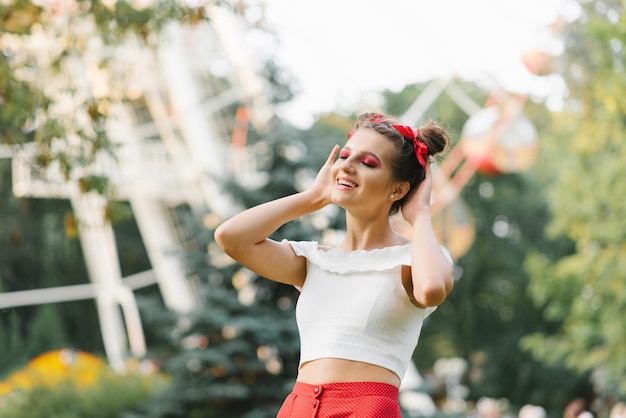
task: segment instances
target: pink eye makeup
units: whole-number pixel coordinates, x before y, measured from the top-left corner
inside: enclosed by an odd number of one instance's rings
[[[368,155],[362,157],[360,161],[367,166],[375,168],[380,168],[381,166],[380,161],[376,158],[372,156]]]
[[[381,168],[381,162],[374,154],[365,153],[359,158],[359,162],[364,165],[371,168]],[[339,155],[339,159],[347,159],[351,154],[350,150],[346,149],[342,149]]]

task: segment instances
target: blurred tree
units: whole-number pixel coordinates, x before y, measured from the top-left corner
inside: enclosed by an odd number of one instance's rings
[[[626,396],[626,328],[622,320],[626,315],[626,288],[625,284],[626,260],[626,203],[626,185],[623,180],[626,175],[626,64],[624,50],[626,27],[624,3],[618,0],[579,2],[580,15],[576,20],[566,23],[561,30],[566,52],[555,62],[569,87],[562,111],[554,113],[548,121],[550,141],[543,141],[540,161],[542,181],[547,184],[551,218],[547,233],[550,238],[570,239],[572,244],[564,255],[538,251],[527,259],[526,266],[532,277],[531,289],[534,299],[543,310],[545,320],[556,325],[550,332],[538,333],[525,339],[524,344],[534,355],[550,364],[562,363],[580,373],[590,373],[599,396]]]
[[[528,403],[542,405],[553,414],[558,414],[570,398],[590,391],[585,376],[579,377],[559,364],[548,367],[535,359],[520,346],[520,340],[529,333],[552,330],[555,324],[543,322],[541,308],[535,307],[526,291],[530,278],[523,268],[523,260],[530,251],[537,251],[557,257],[571,250],[568,240],[549,240],[543,236],[543,228],[549,219],[548,209],[542,194],[543,185],[536,181],[534,166],[529,172],[496,176],[476,174],[461,192],[460,198],[466,204],[474,218],[476,237],[469,251],[455,262],[457,282],[450,296],[426,322],[413,359],[421,373],[432,376],[434,363],[438,358],[461,357],[469,362],[469,370],[463,381],[470,388],[469,399],[475,401],[482,396],[508,399],[514,409]],[[454,145],[458,140],[468,116],[447,94],[443,93],[429,107],[417,125],[430,118],[440,121],[449,130]],[[427,83],[409,86],[399,93],[385,92],[384,108],[393,109],[395,114],[402,114],[427,86]],[[471,82],[457,81],[457,85],[478,104],[484,103],[489,93]],[[526,110],[539,121],[545,111],[543,106],[535,105]],[[433,388],[435,397],[444,396],[443,388]],[[541,141],[549,140],[542,135]]]
[[[3,220],[0,224],[0,292],[10,292],[89,283],[81,249],[77,238],[66,233],[72,218],[69,201],[49,199],[18,199],[13,195],[11,187],[10,160],[0,160],[0,212]],[[97,312],[93,300],[85,300],[38,306],[19,306],[0,309],[0,332],[8,337],[2,340],[3,354],[0,358],[0,378],[24,365],[28,360],[41,352],[64,347],[76,347],[86,351],[102,354],[102,343]],[[123,274],[128,275],[147,270],[150,266],[133,218],[127,216],[116,220],[115,228],[119,252],[123,268]]]
[[[26,345],[25,339],[20,330],[20,319],[15,311],[10,311],[6,309],[0,311],[0,351],[3,355],[0,359],[0,379],[4,378],[21,366],[25,365],[31,357],[20,348]]]
[[[212,3],[241,6],[241,1],[206,2],[200,7],[186,7],[183,3],[165,0],[143,7],[125,1],[40,3],[15,1],[0,5],[0,41],[3,47],[0,78],[5,89],[0,92],[0,145],[21,146],[31,142],[37,146],[36,163],[43,167],[58,162],[67,176],[92,162],[98,153],[116,151],[105,133],[108,105],[126,97],[96,94],[89,89],[81,89],[66,72],[70,61],[84,54],[89,40],[109,46],[124,42],[129,36],[152,46],[159,41],[159,28],[173,20],[192,23],[205,18],[204,9]],[[293,379],[297,356],[289,346],[297,343],[293,314],[294,288],[278,288],[259,280],[255,287],[256,302],[251,310],[240,300],[242,293],[230,280],[236,274],[246,274],[234,266],[224,266],[224,272],[207,263],[206,249],[212,240],[211,230],[198,228],[200,221],[187,212],[189,231],[199,246],[190,255],[190,271],[203,281],[197,285],[205,291],[206,304],[188,318],[181,318],[162,308],[160,297],[150,298],[145,311],[161,325],[159,331],[167,333],[167,344],[153,346],[173,380],[172,389],[156,401],[148,414],[191,416],[237,416],[252,408],[251,416],[273,416],[286,391],[285,380]],[[67,206],[68,202],[16,199],[12,196],[8,172],[3,183],[4,228],[17,224],[17,233],[1,234],[9,239],[20,238],[25,231],[38,238],[33,245],[3,252],[0,266],[9,268],[2,273],[3,292],[85,281],[84,267],[77,242],[69,238],[75,233],[75,220],[56,209]],[[28,358],[35,354],[17,345],[29,341],[48,350],[51,345],[75,345],[87,350],[102,346],[100,340],[76,341],[81,334],[86,339],[98,334],[97,326],[83,332],[84,326],[70,326],[91,317],[90,324],[96,324],[92,301],[87,301],[92,308],[86,316],[81,308],[65,326],[54,318],[66,318],[55,311],[61,304],[41,309],[28,307],[2,311],[2,334],[11,336],[11,350]],[[295,192],[297,168],[309,162],[294,136],[301,135],[297,130],[282,130],[277,126],[275,140],[265,138],[256,148],[260,158],[269,165],[264,170],[278,174],[260,190],[239,186],[241,203],[252,203]],[[141,242],[125,239],[136,234],[132,219],[127,223],[118,220],[115,225],[123,272],[129,274],[146,261]],[[265,76],[272,82],[276,102],[290,99],[292,91],[281,83],[285,75],[276,66],[268,65]],[[78,180],[83,190],[107,191],[106,179],[98,184]],[[66,269],[64,278],[52,273],[60,258],[76,269]],[[203,338],[195,347],[193,342],[200,331],[207,342],[220,348],[201,350]],[[56,340],[41,331],[47,319],[52,321]],[[105,55],[92,66],[106,69],[109,57]],[[32,207],[39,209],[31,217],[23,209]],[[38,44],[44,39],[52,45],[44,49]],[[35,316],[39,325],[31,330],[30,323]],[[65,249],[77,252],[70,255],[60,253]],[[279,317],[283,311],[289,312],[284,321]],[[37,313],[51,310],[56,314],[42,315]],[[133,253],[125,257],[125,247]],[[295,232],[295,238],[308,234]],[[24,276],[30,283],[18,282]],[[24,257],[26,249],[33,257]],[[15,360],[7,369],[16,367]]]
[[[86,275],[81,251],[77,241],[64,235],[64,219],[69,207],[69,202],[45,200],[16,199],[11,192],[10,160],[0,160],[0,212],[3,220],[0,224],[0,291],[7,292],[26,290],[36,288],[83,283]],[[100,345],[98,329],[80,327],[83,320],[98,322],[94,307],[86,306],[86,302],[75,302],[70,305],[51,305],[45,307],[26,306],[0,309],[0,328],[9,338],[3,341],[4,348],[0,363],[0,377],[24,365],[28,359],[46,350],[74,344],[92,349]],[[65,338],[72,333],[72,339]]]
[[[181,216],[195,242],[189,253],[189,274],[197,279],[198,286],[202,289],[203,303],[198,310],[181,318],[166,312],[158,300],[150,297],[141,303],[151,350],[150,356],[161,363],[162,371],[172,375],[171,386],[146,404],[139,415],[149,417],[274,417],[295,379],[299,356],[299,341],[295,321],[295,303],[298,292],[292,287],[268,281],[233,262],[219,250],[213,240],[213,231],[218,221],[210,213],[205,217],[206,228],[198,227],[198,221],[192,213],[181,208]],[[230,195],[245,208],[299,191],[315,174],[327,156],[308,153],[317,147],[312,136],[277,120],[270,130],[261,136],[252,131],[249,138],[249,147],[259,167],[258,177],[253,186],[237,179],[237,174],[223,185],[223,193]],[[281,227],[275,239],[319,239],[327,223],[318,224],[309,216]]]
[[[81,56],[91,48],[103,45],[116,45],[133,38],[148,45],[158,42],[159,30],[168,23],[174,21],[193,23],[206,18],[204,6],[193,7],[174,0],[163,0],[152,3],[149,7],[125,1],[60,1],[43,3],[32,1],[10,0],[0,4],[0,44],[4,53],[0,56],[0,137],[0,145],[17,146],[32,143],[36,145],[35,163],[43,168],[56,161],[67,178],[73,172],[90,165],[100,152],[114,152],[114,145],[106,135],[105,125],[110,105],[125,99],[112,89],[93,90],[86,79],[92,75],[81,73],[83,78],[76,78],[70,69],[76,68]],[[84,177],[79,183],[83,190],[107,191],[106,178]],[[103,52],[92,64],[92,68],[106,68],[111,57]]]
[[[470,399],[476,400],[482,396],[507,399],[515,408],[527,403],[540,404],[553,413],[560,411],[573,394],[587,389],[586,379],[578,377],[558,364],[548,367],[533,359],[520,345],[520,340],[529,333],[552,330],[553,324],[542,322],[541,309],[534,306],[526,290],[529,283],[529,275],[523,270],[523,260],[530,251],[559,252],[558,243],[550,243],[543,236],[543,226],[547,221],[546,203],[541,197],[541,187],[532,179],[532,173],[490,177],[476,174],[463,191],[462,196],[474,214],[476,225],[476,239],[467,254],[457,261],[459,279],[452,294],[425,328],[424,348],[432,335],[434,355],[460,355],[468,360],[470,367],[467,379],[470,389]],[[452,330],[452,342],[442,339],[441,328]]]
[[[111,152],[115,149],[104,131],[108,104],[125,99],[113,94],[96,93],[82,84],[68,70],[92,46],[89,42],[97,38],[97,45],[117,45],[132,37],[149,46],[158,40],[159,30],[169,22],[178,21],[192,24],[206,18],[203,7],[189,7],[175,0],[157,1],[146,7],[134,2],[59,1],[45,2],[9,0],[0,5],[0,147],[20,147],[29,143],[36,146],[35,163],[43,168],[56,161],[69,179],[72,172],[89,165],[99,152]],[[3,221],[0,225],[0,291],[6,292],[53,286],[85,283],[87,276],[80,247],[75,239],[76,225],[67,200],[17,199],[12,195],[10,161],[2,159],[0,163],[0,211]],[[102,347],[96,310],[92,301],[51,305],[44,308],[27,306],[0,310],[0,325],[2,332],[13,337],[3,341],[6,350],[0,362],[0,376],[7,373],[41,351],[68,345],[98,352]],[[116,224],[124,273],[130,274],[146,269],[147,258],[137,237],[133,220],[127,216]],[[80,182],[84,191],[96,186],[103,193],[107,188],[106,178],[97,183]],[[105,52],[93,66],[106,69],[109,58]],[[46,326],[30,327],[34,318],[49,321]],[[124,204],[120,204],[112,209],[116,214]]]
[[[138,374],[119,375],[107,369],[103,370],[92,370],[81,375],[81,371],[69,371],[66,376],[55,376],[53,383],[43,384],[35,378],[32,382],[33,387],[17,396],[5,396],[0,406],[0,415],[4,418],[44,417],[51,418],[68,418],[72,417],[89,418],[119,418],[127,411],[148,397],[160,383],[153,378]],[[20,378],[22,382],[30,381],[28,370],[22,370]],[[48,371],[47,378],[56,372],[52,366],[53,372]]]
[[[437,357],[458,355],[472,361],[471,380],[473,396],[487,395],[553,406],[585,381],[562,370],[562,360],[584,373],[599,369],[604,391],[623,387],[624,326],[619,321],[624,316],[623,255],[623,185],[620,179],[624,149],[624,77],[623,50],[624,28],[623,11],[617,1],[585,2],[586,18],[567,26],[567,72],[572,94],[565,112],[554,117],[550,140],[542,140],[541,159],[533,173],[492,178],[477,175],[462,193],[476,217],[477,239],[470,251],[458,261],[460,280],[451,296],[427,322],[415,359],[422,370],[428,369]],[[222,260],[217,252],[211,252],[208,264],[205,251],[190,252],[190,268],[206,295],[206,307],[181,320],[162,308],[158,299],[144,302],[154,353],[173,378],[172,389],[149,405],[152,416],[271,416],[295,375],[297,359],[293,311],[294,289],[260,279]],[[110,147],[101,130],[106,116],[100,103],[114,98],[86,98],[80,108],[90,125],[74,131],[88,144],[70,159],[51,151],[50,142],[63,137],[73,127],[46,116],[53,99],[45,94],[39,79],[18,77],[14,49],[6,47],[0,58],[0,95],[0,144],[21,144],[34,140],[39,146],[41,165],[60,158],[68,170],[88,162],[95,152]],[[232,181],[225,190],[247,207],[294,191],[312,177],[334,143],[345,141],[345,129],[318,122],[308,134],[278,124],[263,140],[251,137],[263,172],[270,175],[260,187],[246,187]],[[63,210],[58,208],[53,220],[42,221],[44,211],[25,216],[24,208],[58,204],[6,199],[2,201],[2,215],[12,213],[2,224],[2,253],[18,270],[0,272],[4,291],[22,288],[7,286],[8,280],[38,277],[36,272],[14,273],[39,267],[33,261],[53,244],[58,251],[43,254],[51,261],[66,258],[57,275],[46,272],[45,278],[78,277],[68,273],[82,257],[63,252],[79,251],[53,234],[63,229]],[[107,43],[132,32],[148,43],[155,28],[172,18],[190,21],[203,17],[197,10],[172,8],[173,2],[157,2],[155,7],[137,11],[124,2],[111,9],[102,2],[81,2],[73,18],[93,16]],[[3,46],[29,36],[49,11],[26,1],[0,5],[0,17]],[[323,228],[340,228],[339,218],[325,219],[311,217],[285,227],[279,234],[293,239],[315,239]],[[461,129],[463,118],[452,106],[441,104],[427,115],[447,122],[454,138]],[[400,115],[422,86],[414,86],[397,96],[387,92],[388,108]],[[542,229],[549,216],[540,200],[542,184],[551,183],[552,241],[547,241]],[[16,249],[12,243],[26,231],[30,238],[47,231],[46,246]],[[54,68],[60,68],[62,60],[82,50],[81,37],[72,37],[58,56],[50,58]],[[553,361],[547,369],[519,350],[518,342],[525,334],[538,331],[542,334],[524,340],[537,356]],[[522,290],[530,281],[520,262],[532,248],[538,252],[526,263],[533,279],[531,289],[539,308],[532,307]],[[199,248],[212,248],[211,228],[198,229],[198,219],[189,217],[189,226],[198,236]],[[13,310],[2,313],[3,331],[10,335],[19,324]],[[11,228],[18,223],[28,225],[15,236]],[[288,90],[280,88],[276,95],[289,98]],[[10,189],[3,175],[3,192]],[[495,233],[496,223],[507,228]],[[544,183],[534,183],[535,174]]]

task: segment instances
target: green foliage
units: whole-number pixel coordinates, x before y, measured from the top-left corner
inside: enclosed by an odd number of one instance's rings
[[[5,418],[43,417],[50,418],[117,418],[122,417],[124,412],[131,410],[148,397],[163,384],[157,378],[132,375],[123,376],[110,373],[102,375],[93,386],[80,387],[68,381],[62,381],[53,387],[39,386],[27,391],[16,391],[6,396],[0,404],[0,415]]]
[[[30,89],[27,83],[20,80],[16,79],[9,64],[9,58],[4,54],[0,54],[0,85],[7,86],[0,90],[0,144],[12,144],[25,143],[33,140],[33,135],[23,128],[29,121],[33,115],[25,109],[32,109],[42,105],[40,95]]]
[[[88,80],[98,78],[94,71],[114,67],[114,63],[121,64],[116,47],[136,40],[147,47],[157,45],[163,26],[174,21],[193,25],[207,18],[204,6],[188,6],[176,0],[158,0],[146,8],[127,1],[86,1],[68,2],[58,5],[19,0],[11,0],[0,5],[0,43],[4,52],[0,56],[0,136],[0,143],[15,146],[35,144],[34,162],[43,169],[56,162],[67,180],[92,165],[100,154],[114,154],[116,146],[107,135],[105,126],[112,104],[124,102],[127,88],[125,77],[112,71],[104,89],[97,93],[93,92]],[[79,186],[82,191],[95,190],[104,195],[110,188],[106,178],[94,176],[80,177]],[[46,47],[42,49],[40,39],[44,35],[46,39]]]
[[[520,342],[528,333],[554,330],[554,322],[543,322],[541,306],[536,308],[526,290],[531,278],[523,269],[523,260],[530,251],[538,250],[547,253],[559,252],[559,246],[569,248],[566,244],[552,243],[543,236],[543,227],[548,221],[547,206],[538,196],[539,185],[533,181],[532,175],[512,174],[495,177],[476,175],[463,190],[462,195],[475,217],[476,237],[469,252],[456,262],[458,279],[450,296],[427,321],[416,354],[416,361],[421,370],[427,369],[439,357],[459,356],[468,360],[470,367],[466,382],[470,389],[470,397],[474,399],[484,396],[508,399],[515,408],[530,402],[543,406],[550,411],[559,411],[569,399],[589,390],[583,377],[578,377],[557,363],[548,368],[522,349]],[[495,234],[494,225],[499,222],[507,224],[507,232]],[[493,194],[480,194],[486,188],[493,189]],[[554,382],[568,382],[556,386]]]
[[[150,350],[149,356],[158,360],[164,372],[171,376],[171,386],[143,406],[136,416],[172,418],[177,417],[224,417],[273,418],[291,387],[296,375],[299,356],[299,343],[294,310],[297,291],[292,287],[268,281],[232,262],[224,262],[224,255],[213,242],[213,231],[199,226],[198,216],[183,208],[177,208],[186,239],[194,242],[187,255],[188,274],[196,279],[202,294],[202,304],[196,311],[181,317],[165,310],[157,298],[145,298],[140,301]],[[253,130],[249,138],[262,172],[271,174],[263,184],[251,189],[234,177],[223,185],[223,190],[244,208],[298,191],[297,177],[303,181],[315,175],[325,156],[307,152],[317,147],[310,136],[276,120],[270,131],[261,137]],[[276,234],[291,239],[319,239],[320,231],[305,219],[285,226]]]
[[[164,318],[163,307],[146,300],[142,305],[147,319],[146,326],[151,333],[156,330],[154,321],[157,316],[162,340],[152,335],[152,355],[161,361],[163,371],[171,376],[171,385],[167,390],[145,404],[141,416],[152,417],[187,417],[262,416],[273,417],[289,389],[295,372],[294,368],[297,361],[297,337],[292,309],[282,310],[268,304],[257,304],[245,306],[238,302],[236,291],[221,283],[205,286],[206,305],[183,318]]]
[[[3,221],[0,225],[0,292],[7,292],[88,283],[89,281],[79,241],[67,234],[67,222],[71,207],[68,201],[49,199],[19,199],[14,196],[11,189],[10,160],[0,160],[0,211]],[[76,347],[89,352],[100,353],[103,349],[96,306],[92,300],[86,300],[39,306],[22,306],[0,309],[0,378],[20,367],[33,357],[45,351],[65,347]],[[123,276],[148,270],[149,263],[133,218],[124,215],[127,204],[118,203],[111,215],[118,222],[114,225]]]
[[[26,342],[19,349],[32,353],[39,353],[47,351],[51,349],[64,347],[67,340],[65,328],[59,326],[62,322],[62,318],[58,309],[51,305],[42,305],[35,313],[29,325],[29,337]],[[50,330],[56,330],[56,332],[50,332]]]
[[[469,251],[455,262],[457,279],[453,291],[445,302],[426,321],[413,359],[423,375],[430,375],[435,361],[440,358],[459,357],[466,359],[470,367],[464,382],[470,388],[469,400],[476,400],[482,396],[507,399],[515,409],[527,403],[542,405],[551,412],[560,412],[567,401],[573,397],[590,391],[585,376],[579,377],[558,363],[548,367],[532,357],[519,343],[529,333],[553,330],[557,324],[543,321],[541,307],[536,307],[526,289],[530,281],[529,275],[523,268],[523,261],[529,252],[536,251],[556,257],[572,250],[569,240],[549,240],[544,235],[544,227],[549,221],[548,208],[542,195],[542,184],[537,181],[534,174],[537,167],[532,167],[529,172],[496,176],[476,174],[462,190],[460,197],[470,210],[475,223],[475,239]],[[442,121],[450,133],[454,145],[457,141],[468,116],[443,92],[421,118]],[[394,114],[402,114],[428,85],[414,85],[397,94],[386,92],[387,108],[395,109]],[[473,84],[459,82],[459,86],[480,105],[488,95]],[[505,229],[496,233],[495,224],[505,225]],[[433,396],[437,397],[439,388],[434,388]],[[528,112],[539,111],[531,107]]]
[[[454,143],[458,140],[466,120],[468,116],[451,97],[444,91],[437,98],[424,112],[420,119],[415,121],[405,121],[413,123],[417,126],[430,119],[436,120],[445,127]],[[382,93],[386,103],[385,107],[390,114],[401,116],[428,86],[427,82],[406,86],[400,93],[395,93],[387,90]],[[461,80],[454,80],[454,83],[469,97],[477,104],[482,104],[486,98],[486,92],[474,83]]]
[[[581,2],[587,18],[566,25],[564,55],[561,66],[571,92],[564,111],[553,116],[536,106],[528,109],[541,132],[539,160],[530,173],[497,177],[475,176],[461,194],[476,218],[476,240],[471,250],[456,262],[458,279],[451,297],[427,320],[415,358],[421,372],[427,372],[438,357],[462,356],[472,363],[467,382],[473,399],[483,395],[506,398],[518,405],[531,402],[558,412],[567,398],[589,393],[588,375],[592,374],[602,394],[626,394],[626,329],[622,324],[626,311],[624,226],[626,185],[624,179],[626,104],[623,45],[626,29],[620,1]],[[204,293],[204,304],[199,310],[181,318],[166,310],[158,298],[142,301],[151,354],[172,377],[172,384],[131,415],[149,417],[273,417],[295,376],[298,353],[293,307],[297,295],[293,288],[269,282],[219,258],[210,233],[193,214],[184,220],[194,234],[196,248],[188,254],[189,271]],[[107,105],[121,97],[78,97],[77,113],[50,118],[55,99],[44,92],[42,72],[30,78],[17,77],[32,71],[32,55],[8,48],[0,56],[0,144],[19,145],[35,141],[41,167],[58,161],[67,173],[92,161],[97,152],[115,151],[104,134]],[[8,164],[0,160],[0,285],[3,292],[37,287],[86,282],[79,244],[63,234],[67,203],[12,198]],[[267,181],[253,188],[234,179],[223,186],[244,207],[299,191],[314,175],[334,144],[343,144],[354,117],[327,115],[307,133],[278,123],[267,133],[250,132],[249,141]],[[64,344],[95,351],[102,347],[98,331],[96,315],[92,301],[37,308],[25,307],[0,311],[0,352],[0,376],[37,353]],[[158,30],[173,19],[191,22],[206,18],[200,10],[183,8],[173,1],[158,1],[153,8],[139,10],[122,1],[109,8],[103,2],[81,2],[70,22],[92,22],[97,29],[92,35],[112,46],[134,36],[149,45],[158,40]],[[26,0],[0,6],[0,35],[25,40],[42,19],[48,18],[46,10]],[[131,219],[115,228],[124,268],[129,273],[143,270],[147,262]],[[80,24],[63,26],[64,44],[46,68],[50,76],[63,76],[64,60],[86,53],[84,38],[73,32]],[[459,137],[466,115],[444,94],[423,117],[444,121],[454,140]],[[310,216],[281,228],[276,237],[295,239],[319,239],[322,228]],[[399,116],[426,86],[414,85],[399,93],[384,92],[387,110]],[[271,65],[265,70],[274,87],[272,100],[275,104],[293,97],[284,74]],[[69,136],[80,139],[76,152],[57,152],[52,144]],[[84,189],[107,190],[106,178],[85,178]],[[328,211],[326,229],[343,228],[341,217]],[[478,87],[463,82],[463,89],[479,102],[485,97]],[[506,221],[510,234],[494,235],[494,222]],[[242,289],[253,290],[256,299],[250,305],[241,303]],[[494,191],[490,198],[480,192],[486,186]],[[246,283],[243,289],[233,284],[243,276]],[[69,389],[56,397],[69,402]],[[112,57],[106,56],[97,64],[104,68]],[[53,407],[35,416],[52,416]],[[543,205],[546,186],[549,206]],[[121,214],[111,207],[112,219]]]
[[[0,326],[0,350],[3,354],[0,358],[0,379],[2,379],[22,365],[27,363],[30,357],[23,348],[27,343],[24,337],[20,331],[20,319],[15,311],[0,311],[0,315],[2,326]]]
[[[114,153],[116,149],[104,132],[109,106],[126,99],[123,77],[111,73],[111,89],[96,98],[68,74],[69,61],[79,62],[90,53],[89,44],[106,44],[102,55],[94,56],[91,68],[111,69],[116,58],[116,46],[129,40],[138,41],[149,48],[158,44],[161,27],[174,20],[192,24],[207,18],[202,9],[188,8],[178,1],[159,1],[144,9],[134,9],[128,1],[112,2],[77,2],[59,14],[53,14],[44,6],[33,9],[30,2],[13,2],[14,12],[0,8],[0,19],[21,12],[16,5],[23,5],[22,27],[2,26],[2,30],[11,28],[15,49],[4,49],[2,80],[12,87],[0,99],[10,101],[13,106],[0,106],[1,143],[18,146],[34,142],[37,148],[36,163],[43,167],[58,162],[67,179],[80,169],[89,166],[100,153]],[[195,215],[189,214],[196,247],[190,250],[188,268],[206,294],[206,306],[184,319],[166,311],[158,297],[152,299],[154,309],[146,308],[148,335],[153,356],[161,360],[163,367],[172,376],[173,386],[148,403],[144,411],[147,416],[240,416],[273,416],[292,382],[297,362],[297,337],[293,312],[294,288],[280,287],[259,278],[251,278],[258,301],[252,306],[243,305],[230,279],[238,269],[231,265],[218,268],[207,264],[206,250],[211,244],[212,232],[201,227]],[[7,203],[5,230],[0,229],[3,247],[0,258],[3,291],[85,282],[86,275],[78,243],[61,232],[75,229],[75,220],[64,216],[54,205],[67,206],[67,202],[17,199],[10,194],[10,180],[0,188]],[[6,364],[8,372],[14,370],[18,353],[29,359],[24,341],[33,341],[39,351],[63,344],[95,352],[102,347],[93,302],[88,300],[75,310],[76,303],[47,306],[52,324],[45,335],[41,326],[30,328],[32,318],[37,316],[39,324],[46,324],[43,309],[26,307],[2,311],[0,334],[11,336],[0,344],[8,345],[13,361]],[[294,149],[290,136],[300,132],[280,129],[283,146],[263,151],[269,170],[280,174],[260,192],[238,187],[246,201],[249,193],[263,200],[294,192],[293,177],[299,169],[289,155]],[[134,226],[118,221],[115,226],[123,272],[130,273],[144,261],[141,243],[136,241]],[[50,48],[47,63],[34,65],[41,51],[24,48],[33,30],[44,31],[54,48]],[[266,69],[274,88],[274,103],[289,99],[292,95],[279,68],[269,65]],[[77,179],[80,190],[107,193],[109,185],[105,177],[86,175]],[[62,114],[55,113],[58,97],[72,98],[72,110]],[[198,336],[204,336],[212,346],[190,348],[190,343]],[[120,216],[120,205],[110,205],[107,214],[111,220]],[[56,275],[56,267],[69,264],[63,276]],[[30,283],[20,283],[16,278],[24,276]],[[58,87],[59,91],[49,92],[48,85]],[[69,321],[64,310],[74,311]],[[45,260],[45,266],[28,260]],[[17,224],[17,232],[8,229]],[[59,16],[64,19],[59,29]],[[156,322],[159,329],[149,327]],[[10,36],[3,30],[0,36]]]
[[[599,396],[626,396],[626,360],[622,354],[626,349],[626,329],[623,324],[626,311],[626,288],[624,284],[626,265],[625,231],[626,207],[623,200],[626,190],[623,179],[626,175],[626,122],[624,118],[626,107],[625,59],[623,52],[623,42],[626,26],[622,1],[603,2],[581,2],[583,18],[565,25],[563,36],[567,50],[559,61],[570,92],[563,111],[554,114],[543,142],[540,163],[543,175],[542,181],[548,185],[548,198],[552,219],[547,230],[551,238],[570,239],[574,244],[568,253],[558,256],[538,252],[527,258],[526,267],[532,276],[531,293],[538,304],[544,307],[545,319],[560,325],[550,332],[537,332],[522,341],[524,346],[532,353],[550,364],[562,363],[579,373],[591,373]]]
[[[10,160],[0,160],[0,210],[3,221],[0,225],[0,292],[11,292],[38,288],[85,283],[87,276],[79,243],[65,234],[65,217],[70,208],[67,201],[36,199],[16,199],[11,190]],[[94,303],[89,301],[38,307],[24,306],[0,309],[0,332],[8,337],[0,342],[3,349],[0,358],[0,376],[4,376],[41,352],[67,346],[76,346],[88,350],[99,351],[101,344],[98,327],[85,327],[86,323],[98,323]]]

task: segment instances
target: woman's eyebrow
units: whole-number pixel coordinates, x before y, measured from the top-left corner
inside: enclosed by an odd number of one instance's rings
[[[382,163],[381,159],[375,154],[376,153],[366,151],[362,153],[369,156],[370,156],[376,159],[377,161]]]

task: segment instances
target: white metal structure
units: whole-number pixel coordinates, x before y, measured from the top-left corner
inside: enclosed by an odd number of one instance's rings
[[[190,27],[172,24],[165,29],[164,41],[156,51],[129,42],[120,52],[134,77],[132,81],[138,90],[134,107],[126,105],[111,108],[107,133],[110,139],[118,143],[117,161],[101,154],[94,165],[68,181],[63,176],[58,166],[53,164],[42,171],[32,163],[33,150],[26,146],[13,154],[13,188],[15,196],[69,199],[78,220],[79,234],[91,284],[0,294],[0,308],[95,297],[107,357],[112,367],[122,372],[129,351],[135,357],[144,356],[146,349],[141,321],[133,292],[134,288],[157,283],[167,307],[179,312],[187,312],[196,306],[197,300],[181,259],[181,242],[169,209],[182,203],[198,210],[208,210],[223,216],[234,208],[220,193],[216,181],[224,174],[227,149],[234,116],[224,113],[225,108],[240,103],[249,106],[261,122],[272,109],[261,100],[263,84],[243,61],[245,57],[245,44],[233,42],[241,38],[235,17],[221,9],[211,9],[211,22]],[[114,186],[116,198],[130,203],[152,266],[152,271],[122,279],[113,228],[104,218],[104,197],[94,193],[80,193],[76,179],[83,174],[105,174]],[[219,89],[210,83],[212,67],[216,61],[228,67],[227,76],[222,78]]]

